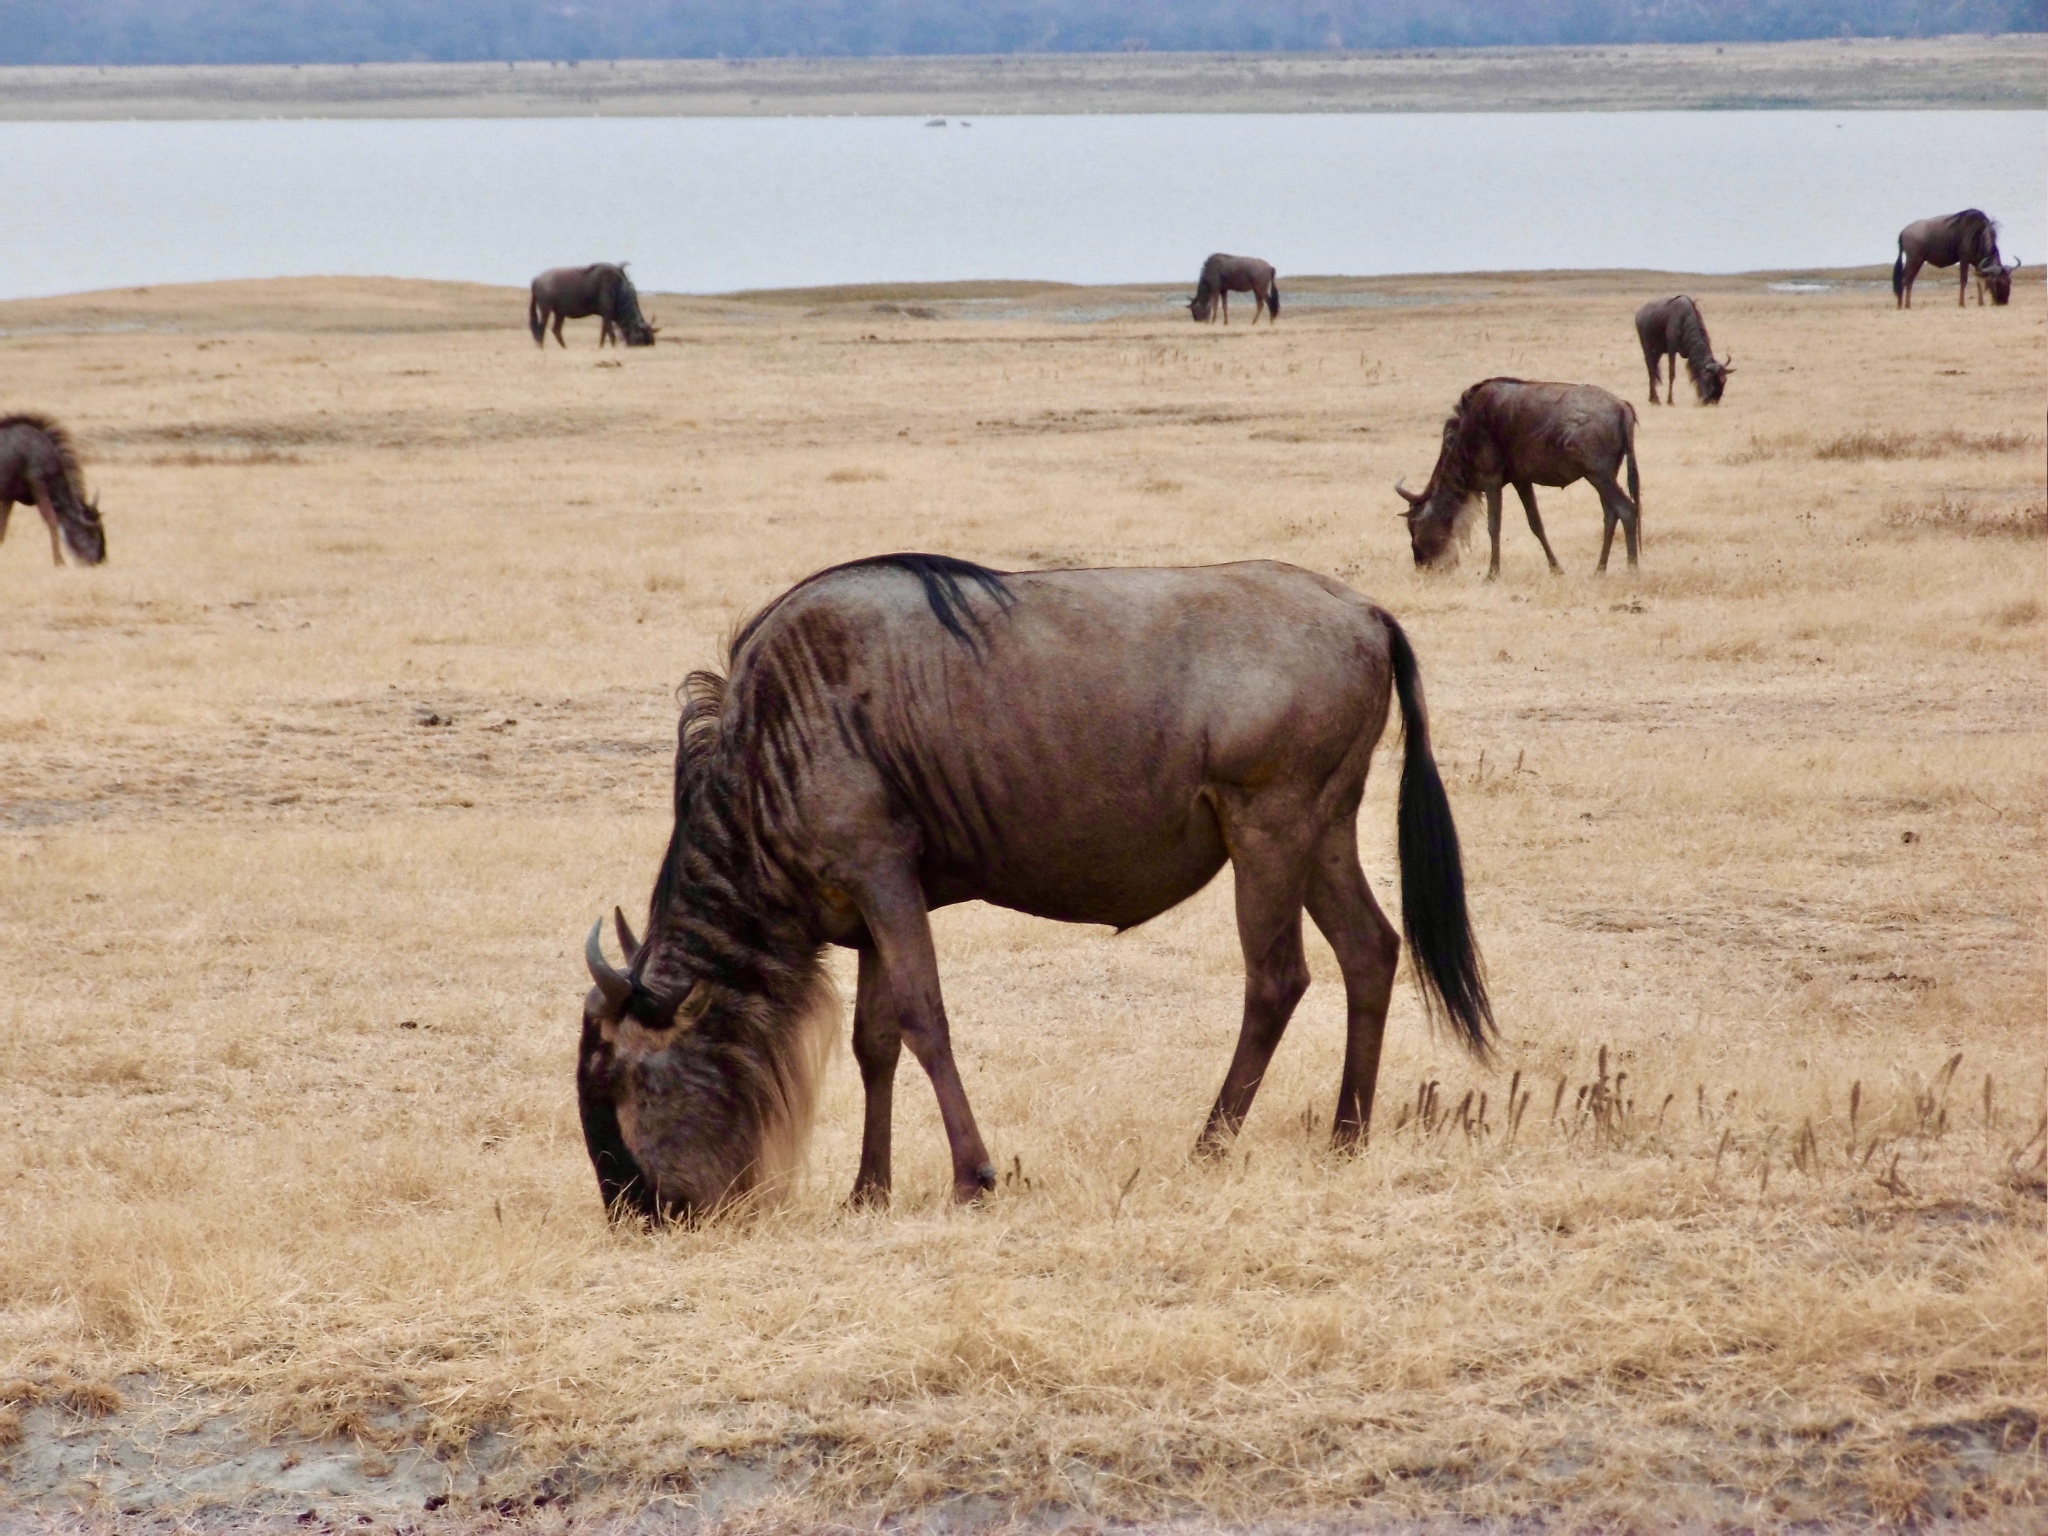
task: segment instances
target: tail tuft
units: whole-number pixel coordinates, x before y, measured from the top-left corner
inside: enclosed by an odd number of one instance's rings
[[[538,284],[530,291],[529,306],[529,328],[536,345],[544,345],[545,329],[545,321],[541,311],[538,293]]]
[[[1268,298],[1268,310],[1270,319],[1277,319],[1281,309],[1281,296],[1277,281],[1270,286]]]
[[[1902,297],[1904,289],[1904,275],[1905,261],[1902,241],[1896,255],[1892,275],[1892,288],[1896,300]]]
[[[1431,751],[1426,710],[1416,659],[1402,629],[1390,616],[1382,616],[1389,632],[1391,657],[1405,740],[1397,819],[1404,930],[1426,1011],[1434,1018],[1441,1012],[1474,1056],[1487,1060],[1496,1026],[1467,909],[1459,843],[1449,803]]]

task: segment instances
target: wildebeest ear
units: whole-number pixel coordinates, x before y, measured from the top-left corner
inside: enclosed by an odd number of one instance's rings
[[[629,965],[633,962],[641,946],[639,941],[634,935],[620,907],[615,906],[614,915],[616,933],[625,959]]]
[[[699,978],[678,1006],[676,1016],[678,1023],[695,1024],[708,1009],[712,1001],[711,985],[707,980]]]

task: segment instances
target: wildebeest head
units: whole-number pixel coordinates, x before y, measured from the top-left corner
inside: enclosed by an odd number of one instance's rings
[[[1477,490],[1465,488],[1474,484],[1474,471],[1481,467],[1460,439],[1461,415],[1454,414],[1444,425],[1439,459],[1422,493],[1410,492],[1398,481],[1394,489],[1409,505],[1400,515],[1408,524],[1414,561],[1419,568],[1439,564],[1451,550],[1454,540],[1466,531],[1479,503]]]
[[[1210,320],[1213,310],[1214,298],[1205,288],[1186,303],[1193,319],[1198,322],[1206,322]]]
[[[1731,353],[1726,359],[1716,360],[1709,356],[1705,363],[1697,367],[1689,367],[1699,402],[1704,405],[1718,404],[1723,396],[1728,376],[1734,372]]]
[[[578,1070],[579,1112],[603,1199],[611,1212],[687,1222],[779,1189],[799,1161],[825,1056],[836,1028],[836,1001],[822,975],[809,979],[794,1005],[741,994],[700,978],[686,982],[678,997],[654,990],[640,978],[644,952],[620,912],[614,919],[628,969],[613,968],[603,953],[601,922],[593,927],[585,947],[593,985],[585,1000]]]
[[[2005,265],[1995,256],[1987,259],[1977,267],[1977,272],[1995,305],[2004,306],[2009,303],[2012,289],[2012,276],[2022,264],[2017,261]]]
[[[655,344],[657,337],[657,328],[645,319],[637,316],[622,323],[621,328],[625,343],[628,347],[650,346]]]
[[[1423,493],[1410,492],[1398,481],[1394,489],[1409,503],[1408,510],[1400,514],[1408,526],[1414,560],[1418,567],[1430,567],[1442,561],[1476,508],[1476,497],[1470,494],[1444,494],[1427,487]]]
[[[65,541],[80,561],[88,565],[98,565],[106,559],[106,540],[96,495],[90,502],[81,504],[81,517],[65,517],[61,519]]]

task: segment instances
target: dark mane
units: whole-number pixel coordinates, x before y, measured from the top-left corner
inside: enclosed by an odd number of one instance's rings
[[[1688,296],[1680,295],[1684,302],[1678,321],[1678,339],[1680,353],[1685,359],[1689,377],[1697,390],[1701,384],[1702,373],[1714,363],[1710,341],[1697,305]]]
[[[618,318],[623,325],[645,326],[646,322],[637,302],[637,291],[626,273],[626,263],[619,263],[620,281],[617,302]]]
[[[741,625],[727,646],[727,668],[736,665],[739,654],[773,612],[793,595],[816,582],[838,573],[872,567],[901,569],[919,578],[932,613],[943,629],[971,649],[977,647],[981,621],[974,615],[964,583],[972,582],[1004,608],[1016,601],[1001,573],[955,557],[916,553],[900,553],[848,562],[816,572],[770,602]],[[718,747],[728,679],[709,669],[689,673],[680,691],[683,707],[679,724],[673,795],[675,825],[657,876],[649,911],[649,932],[653,932],[680,886],[685,861],[685,825],[692,822],[692,801],[705,785],[703,770]],[[713,825],[731,829],[735,806],[707,806]]]
[[[72,443],[64,429],[51,419],[32,413],[15,413],[0,416],[0,431],[15,426],[25,426],[42,434],[49,439],[57,451],[67,483],[80,501],[84,501],[84,486],[81,468]]]
[[[974,650],[982,624],[973,612],[961,582],[973,581],[1002,608],[1016,601],[1003,578],[1005,574],[956,557],[918,553],[898,553],[855,560],[824,569],[802,580],[759,610],[739,628],[728,648],[728,666],[732,665],[743,647],[765,621],[783,602],[816,582],[839,573],[867,568],[896,568],[918,577],[932,612],[944,631]]]

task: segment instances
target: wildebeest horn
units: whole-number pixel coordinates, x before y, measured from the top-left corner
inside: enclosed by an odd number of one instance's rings
[[[1411,508],[1419,507],[1424,499],[1421,494],[1407,491],[1404,484],[1398,480],[1394,488],[1409,504]]]
[[[614,916],[616,933],[624,956],[630,966],[640,948],[640,943],[633,933],[620,908],[615,906]]]
[[[594,923],[586,943],[586,962],[594,983],[609,1006],[615,1009],[621,1008],[632,995],[633,985],[628,977],[611,966],[603,953],[601,940],[602,924],[601,919]]]

